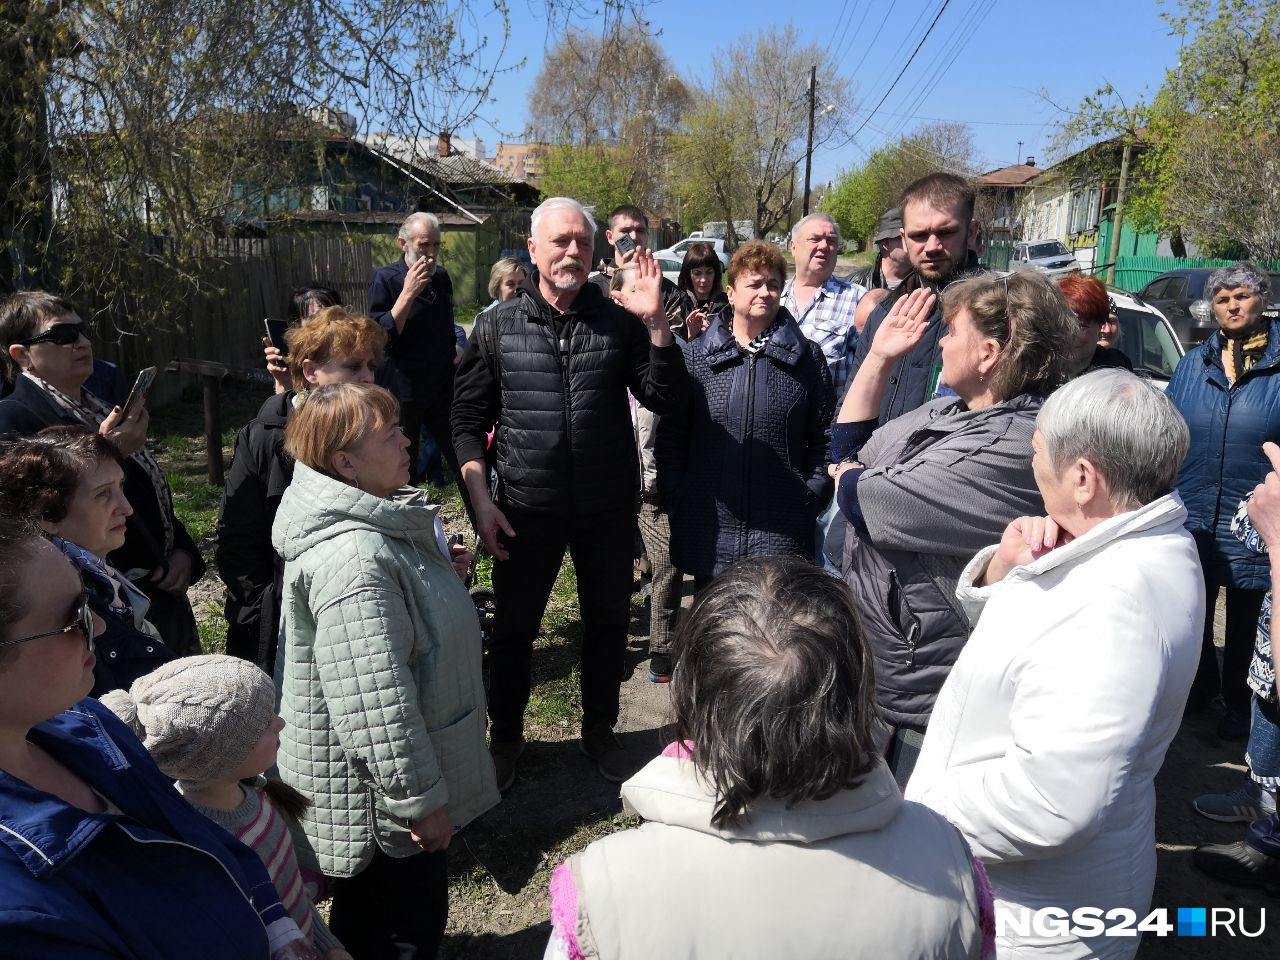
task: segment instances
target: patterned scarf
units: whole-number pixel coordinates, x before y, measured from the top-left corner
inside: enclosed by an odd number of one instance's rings
[[[1230,383],[1234,384],[1238,378],[1254,366],[1267,352],[1269,327],[1264,325],[1262,330],[1251,334],[1246,333],[1233,337],[1223,332],[1226,343],[1222,352],[1222,358],[1224,369]]]
[[[748,356],[753,356],[765,347],[771,339],[775,332],[781,328],[782,324],[780,318],[776,318],[764,331],[755,337],[747,344],[740,349]]]

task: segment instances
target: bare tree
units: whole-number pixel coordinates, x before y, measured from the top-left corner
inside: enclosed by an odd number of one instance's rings
[[[1186,235],[1212,251],[1225,253],[1241,246],[1255,259],[1280,261],[1280,137],[1271,133],[1242,138],[1211,120],[1201,118],[1183,128],[1178,151],[1170,156],[1169,178],[1181,186],[1167,195],[1168,214],[1180,223]]]
[[[690,92],[652,34],[639,22],[617,23],[608,33],[599,36],[576,31],[564,34],[548,56],[535,81],[530,104],[529,133],[535,139],[557,147],[580,150],[594,158],[607,155],[621,175],[631,202],[654,208],[666,202],[666,153],[671,132],[677,127],[690,101]],[[615,192],[614,176],[599,182],[591,173],[603,171],[599,163],[570,164],[564,150],[558,152],[557,169],[582,179],[560,179],[557,184],[584,197]]]
[[[781,31],[769,31],[740,38],[734,46],[715,54],[715,79],[709,88],[696,94],[697,105],[676,150],[683,176],[681,195],[708,199],[727,220],[753,218],[758,234],[788,222],[798,190],[798,169],[804,158],[808,123],[808,84],[810,69],[816,65],[819,104],[815,116],[814,146],[821,146],[842,134],[853,111],[848,85],[817,46],[801,47],[793,26]]]

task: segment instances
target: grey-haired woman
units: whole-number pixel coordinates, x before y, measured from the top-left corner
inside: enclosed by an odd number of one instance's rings
[[[1218,736],[1228,740],[1244,740],[1249,733],[1250,693],[1246,681],[1258,615],[1270,578],[1268,558],[1246,549],[1231,533],[1230,524],[1238,504],[1271,470],[1262,448],[1264,441],[1280,442],[1280,320],[1266,317],[1263,310],[1270,283],[1266,274],[1251,262],[1241,261],[1213,272],[1204,287],[1220,329],[1181,359],[1167,390],[1192,432],[1190,449],[1179,473],[1178,488],[1189,511],[1187,525],[1199,547],[1208,598],[1199,670],[1188,701],[1188,710],[1202,709],[1220,693],[1227,709],[1218,726]],[[1220,674],[1213,642],[1215,605],[1219,590],[1226,590],[1225,645]]]

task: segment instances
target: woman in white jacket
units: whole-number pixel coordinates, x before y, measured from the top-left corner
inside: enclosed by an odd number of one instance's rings
[[[1189,442],[1186,424],[1162,393],[1125,370],[1103,370],[1076,379],[1049,398],[1037,418],[1032,467],[1049,516],[1019,518],[1009,525],[999,545],[982,550],[964,570],[956,592],[975,628],[940,694],[906,797],[933,807],[958,827],[988,872],[996,896],[997,949],[1000,960],[1085,957],[1128,958],[1135,954],[1139,937],[1100,935],[1123,919],[1106,911],[1131,910],[1141,922],[1149,909],[1155,874],[1155,776],[1177,729],[1196,668],[1205,596],[1196,547],[1183,525],[1187,513],[1173,486]],[[1100,908],[1097,932],[1071,922],[1021,926],[1031,910]]]

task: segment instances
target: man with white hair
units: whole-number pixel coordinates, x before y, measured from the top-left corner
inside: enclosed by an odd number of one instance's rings
[[[838,226],[829,214],[813,213],[801,219],[791,231],[790,249],[794,257],[795,274],[782,290],[782,305],[798,323],[803,334],[822,349],[827,360],[838,405],[847,387],[858,335],[854,320],[858,300],[866,290],[863,286],[833,277],[841,240]]]
[[[962,573],[955,594],[975,627],[938,696],[905,798],[934,808],[957,827],[986,868],[997,902],[997,955],[1122,960],[1137,952],[1138,938],[1107,937],[1065,924],[1026,923],[1034,911],[1053,906],[1069,916],[1077,909],[1128,910],[1141,919],[1149,910],[1155,877],[1155,778],[1178,726],[1197,665],[1205,594],[1195,542],[1183,526],[1188,513],[1173,486],[1189,444],[1188,428],[1169,398],[1128,371],[1110,369],[1087,373],[1050,395],[1037,417],[1032,468],[1048,516],[1018,518],[1009,524],[1000,543],[979,552]]]
[[[450,420],[455,354],[453,285],[448,273],[438,262],[441,245],[439,218],[427,212],[410,213],[398,230],[397,243],[403,255],[392,264],[374,269],[368,292],[370,316],[387,330],[386,364],[377,380],[401,401],[401,425],[409,439],[411,481],[417,485],[423,478],[418,461],[419,438],[424,425],[434,439],[454,476],[459,477],[458,462],[452,447]]]
[[[583,632],[580,678],[583,710],[581,747],[607,779],[621,783],[635,768],[614,736],[629,620],[637,463],[627,392],[657,414],[679,408],[689,381],[660,298],[660,269],[646,249],[636,253],[634,292],[624,295],[626,310],[587,282],[596,226],[578,201],[556,196],[534,210],[528,244],[535,270],[515,296],[478,317],[460,363],[453,409],[453,440],[475,509],[478,532],[495,560],[493,575],[497,616],[490,652],[491,749],[501,790],[511,786],[524,745],[523,717],[530,693],[533,644],[566,547],[574,560]],[[496,423],[497,499],[490,498],[484,460],[486,432]]]

